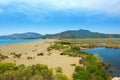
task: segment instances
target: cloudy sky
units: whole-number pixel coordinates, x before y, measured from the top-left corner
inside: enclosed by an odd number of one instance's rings
[[[55,33],[67,30],[72,30],[85,29],[90,30],[96,32],[108,33],[112,33],[116,34],[119,33],[120,35],[120,0],[0,0],[0,35],[3,35],[15,33],[32,32],[37,32],[43,34]]]

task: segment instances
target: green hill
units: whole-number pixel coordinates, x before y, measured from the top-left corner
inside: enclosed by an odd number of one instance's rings
[[[60,33],[52,34],[47,34],[43,37],[47,38],[60,39],[73,39],[86,38],[120,38],[120,34],[107,34],[95,32],[93,32],[86,30],[81,29],[79,30],[73,30],[65,31]]]
[[[0,39],[31,39],[42,38],[42,35],[38,33],[28,32],[26,33],[20,33],[22,34],[17,33],[9,35],[4,36],[0,36]]]

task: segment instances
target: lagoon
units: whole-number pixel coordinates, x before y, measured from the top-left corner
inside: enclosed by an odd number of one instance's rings
[[[106,48],[99,47],[101,48],[96,48],[89,50],[81,50],[90,54],[96,54],[102,59],[105,64],[112,64],[112,66],[108,69],[111,70],[113,71],[113,73],[110,73],[106,71],[107,75],[109,76],[113,76],[120,77],[120,49],[116,49]]]

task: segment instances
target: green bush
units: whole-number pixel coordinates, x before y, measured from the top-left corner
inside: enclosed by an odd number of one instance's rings
[[[22,64],[23,65],[16,66],[15,64],[9,63],[5,63],[7,64],[0,64],[0,80],[35,80],[33,79],[38,80],[52,80],[52,79],[54,76],[52,70],[53,69],[47,69],[49,68],[45,65],[39,64],[26,67]]]
[[[48,68],[48,67],[47,65],[39,64],[34,65],[26,67],[26,66],[22,64],[17,66],[15,64],[11,63],[7,63],[3,64],[0,64],[0,80],[68,80],[68,77],[62,73],[59,72],[59,68],[61,72],[61,70],[59,66],[58,71],[55,76],[53,73],[53,70]]]
[[[56,75],[55,80],[69,80],[67,76],[62,73],[56,73]]]
[[[73,76],[74,80],[92,80],[90,76],[90,73],[86,71],[81,71],[78,73],[74,73]]]
[[[71,56],[76,57],[80,56],[80,52],[77,50],[73,49],[69,48],[71,49],[67,49],[62,52],[61,55],[67,55]]]
[[[78,46],[71,46],[71,48],[79,51],[80,49],[80,47]]]
[[[69,41],[60,41],[56,43],[64,45],[70,45],[72,43]]]
[[[84,71],[84,68],[80,66],[76,66],[75,68],[75,72],[79,72],[78,73],[81,71]]]
[[[103,68],[99,66],[104,64],[99,63],[101,64],[99,64],[98,60],[99,61],[95,56],[91,55],[86,55],[86,58],[83,59],[85,59],[85,63],[83,67],[79,66],[76,66],[75,71],[75,73],[73,75],[74,80],[107,80],[107,76],[106,75]]]
[[[47,50],[49,51],[53,49],[58,50],[59,50],[67,48],[60,44],[55,44],[55,45],[48,47]]]
[[[62,73],[62,68],[60,67],[56,67],[55,70],[57,72]]]
[[[15,70],[13,69],[17,66],[16,65],[11,63],[8,63],[4,64],[0,64],[0,74],[4,73],[5,72]]]

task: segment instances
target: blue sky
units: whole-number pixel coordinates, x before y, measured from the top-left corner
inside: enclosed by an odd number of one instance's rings
[[[91,31],[105,33],[120,34],[120,0],[0,0],[0,35],[5,35],[14,33],[33,32],[37,32],[43,34],[51,34],[67,30],[73,30],[86,29]]]

